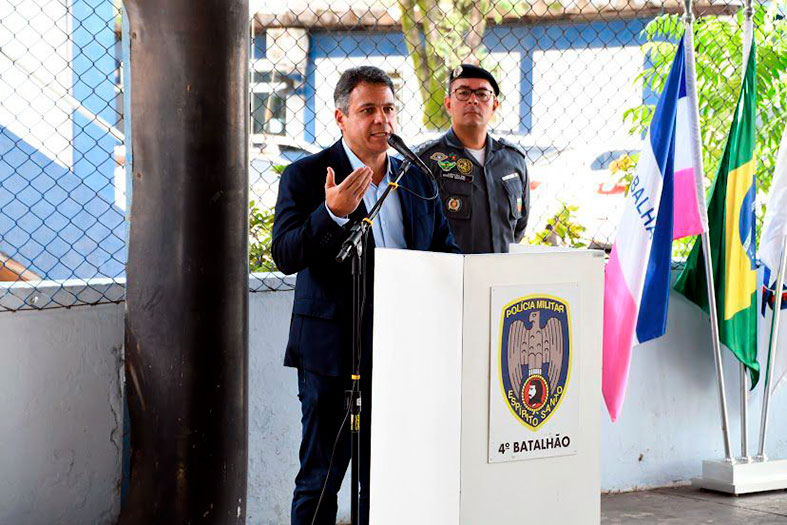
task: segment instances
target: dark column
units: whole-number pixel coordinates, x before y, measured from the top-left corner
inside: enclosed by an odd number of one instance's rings
[[[247,466],[248,261],[247,257],[248,55],[249,0],[126,0],[131,36],[131,114],[133,134],[133,193],[130,220],[126,331],[126,382],[131,420],[131,480],[120,523],[236,523],[245,521]]]

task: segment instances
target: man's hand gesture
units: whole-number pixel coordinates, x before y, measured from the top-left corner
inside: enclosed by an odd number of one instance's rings
[[[346,217],[357,208],[372,180],[373,171],[369,166],[364,166],[353,171],[347,178],[337,185],[335,182],[335,175],[334,170],[330,167],[327,168],[327,175],[325,185],[325,191],[326,205],[333,214],[338,217]]]

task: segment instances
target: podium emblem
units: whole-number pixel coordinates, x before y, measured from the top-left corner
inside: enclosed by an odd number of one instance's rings
[[[557,297],[541,295],[520,298],[504,306],[501,316],[501,338],[499,351],[500,379],[503,395],[512,414],[525,426],[534,431],[540,428],[558,409],[568,386],[571,369],[571,351],[570,314],[567,302]]]

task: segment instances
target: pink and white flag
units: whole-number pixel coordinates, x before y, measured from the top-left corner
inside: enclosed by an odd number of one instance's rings
[[[641,151],[636,173],[630,186],[627,203],[605,273],[602,388],[611,420],[615,421],[620,413],[625,395],[633,345],[659,337],[665,333],[666,328],[671,262],[672,240],[708,230],[701,155],[691,30],[684,33]]]
[[[673,240],[708,232],[707,204],[706,204],[700,130],[694,53],[692,32],[689,28],[684,34],[685,64],[685,75],[677,107],[675,138],[674,193],[675,195],[674,208]]]

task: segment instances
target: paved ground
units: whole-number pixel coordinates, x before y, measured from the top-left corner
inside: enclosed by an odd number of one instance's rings
[[[787,524],[787,491],[778,491],[734,497],[700,490],[690,487],[675,488],[616,494],[603,495],[601,503],[601,524],[679,524],[683,525],[698,524],[751,525],[774,524]]]

